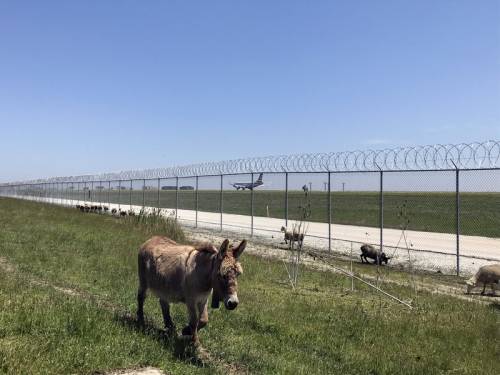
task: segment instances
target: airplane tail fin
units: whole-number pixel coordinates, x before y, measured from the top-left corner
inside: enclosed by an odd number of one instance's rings
[[[263,173],[260,173],[258,178],[256,182],[258,183],[262,183],[263,181]]]

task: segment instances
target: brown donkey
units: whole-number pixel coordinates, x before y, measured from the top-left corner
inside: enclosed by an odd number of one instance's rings
[[[207,244],[197,247],[186,245],[180,245],[166,237],[154,236],[141,246],[138,257],[138,265],[139,285],[137,297],[138,302],[137,317],[140,324],[144,324],[143,306],[147,290],[150,289],[160,300],[165,327],[170,332],[175,332],[175,328],[169,313],[169,302],[184,302],[187,306],[189,317],[189,323],[182,331],[182,335],[192,335],[193,342],[198,343],[198,330],[204,327],[208,321],[207,300],[213,289],[212,302],[212,308],[219,308],[219,302],[223,301],[226,308],[233,311],[239,303],[237,295],[237,276],[242,273],[242,268],[238,260],[246,246],[246,239],[235,248],[229,246],[229,240],[225,239],[218,251],[213,245]]]

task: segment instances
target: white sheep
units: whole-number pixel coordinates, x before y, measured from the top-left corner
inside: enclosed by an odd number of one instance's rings
[[[484,295],[487,284],[491,285],[492,290],[494,293],[495,287],[498,287],[500,279],[500,263],[496,263],[498,264],[493,264],[484,266],[480,268],[477,273],[466,282],[467,288],[467,293],[469,294],[473,288],[481,284],[483,285],[483,289],[481,294]]]

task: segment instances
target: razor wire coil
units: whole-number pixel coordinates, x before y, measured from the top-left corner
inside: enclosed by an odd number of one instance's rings
[[[372,150],[361,150],[325,153],[312,153],[245,158],[215,162],[207,162],[198,164],[141,170],[124,171],[115,173],[105,173],[93,175],[69,176],[25,181],[21,183],[52,183],[56,182],[79,183],[94,181],[110,181],[186,177],[228,174],[267,173],[285,172],[296,173],[319,172],[350,172],[434,170],[500,168],[500,141],[491,140],[483,142],[402,147],[390,149]],[[1,185],[19,184],[19,182]]]

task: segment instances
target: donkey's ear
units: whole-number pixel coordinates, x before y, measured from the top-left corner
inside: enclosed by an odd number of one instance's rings
[[[225,255],[229,247],[229,240],[227,239],[225,239],[221,245],[218,253],[221,258]]]
[[[239,246],[233,249],[233,254],[234,258],[238,259],[244,250],[247,244],[247,242],[248,241],[244,240],[239,244]]]

